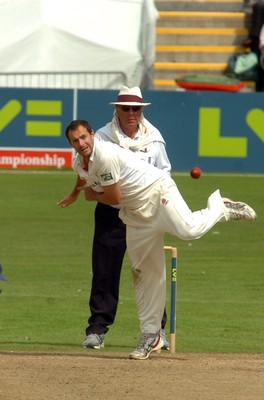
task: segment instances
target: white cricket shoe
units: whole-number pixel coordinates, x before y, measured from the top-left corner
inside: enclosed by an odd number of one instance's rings
[[[223,198],[223,200],[228,212],[227,219],[228,221],[235,220],[255,220],[257,216],[256,213],[250,206],[243,202],[238,201],[236,202],[228,198]]]
[[[162,348],[164,344],[163,340],[159,332],[155,334],[153,334],[143,333],[140,338],[140,339],[139,343],[137,347],[133,352],[129,354],[129,358],[131,359],[140,360],[144,360],[148,358],[151,352],[156,351]]]
[[[83,341],[82,346],[88,348],[99,349],[104,348],[104,334],[88,334],[84,342]]]

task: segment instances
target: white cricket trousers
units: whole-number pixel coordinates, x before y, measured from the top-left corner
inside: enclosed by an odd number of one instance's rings
[[[127,248],[132,267],[132,271],[141,332],[144,333],[155,333],[159,331],[166,300],[166,268],[164,250],[164,234],[167,232],[183,240],[189,240],[198,239],[211,229],[217,222],[227,220],[226,215],[226,209],[218,189],[208,197],[207,209],[192,212],[182,197],[174,181],[170,178],[157,182],[147,204],[136,210],[130,210],[124,206],[120,211],[119,216],[127,226]]]

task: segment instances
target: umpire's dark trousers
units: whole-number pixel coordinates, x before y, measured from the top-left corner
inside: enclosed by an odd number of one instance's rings
[[[89,305],[90,305],[91,315],[88,321],[89,325],[86,330],[86,335],[93,333],[101,334],[108,332],[108,326],[114,322],[118,304],[119,294],[119,288],[121,269],[124,256],[126,249],[126,227],[118,216],[119,210],[101,203],[97,203],[94,216],[95,222],[95,227],[92,254],[92,268],[93,274],[91,291]]]

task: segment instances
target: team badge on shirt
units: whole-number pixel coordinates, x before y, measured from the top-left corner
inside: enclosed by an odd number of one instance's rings
[[[161,201],[163,205],[167,205],[167,204],[169,200],[165,198],[162,198]]]
[[[100,175],[104,182],[105,180],[105,182],[108,181],[109,181],[113,179],[113,177],[111,173],[105,173],[107,174]]]

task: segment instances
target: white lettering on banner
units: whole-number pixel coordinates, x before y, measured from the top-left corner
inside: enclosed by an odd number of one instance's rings
[[[20,155],[12,156],[0,156],[0,165],[14,168],[23,167],[52,167],[61,168],[66,164],[65,157],[59,157],[55,154],[52,155],[46,154],[43,156],[35,156],[37,155],[32,156],[21,153]]]

